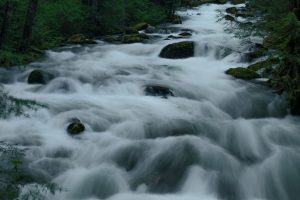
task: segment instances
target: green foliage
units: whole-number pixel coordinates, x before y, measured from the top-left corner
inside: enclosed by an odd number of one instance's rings
[[[1,118],[3,119],[7,118],[12,115],[18,116],[25,115],[25,109],[28,109],[35,110],[41,107],[45,107],[45,105],[43,105],[34,101],[30,100],[20,99],[10,96],[1,89],[0,90],[0,120]]]
[[[63,190],[55,184],[43,181],[38,179],[26,170],[24,161],[25,151],[24,149],[21,149],[16,146],[5,143],[0,141],[0,195],[0,199],[7,200],[12,200],[16,199],[23,200],[42,200],[46,199],[45,194],[49,193],[54,194],[58,191]],[[22,189],[25,189],[25,192],[22,192]]]

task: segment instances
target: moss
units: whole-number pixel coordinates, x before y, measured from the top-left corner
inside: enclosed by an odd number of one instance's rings
[[[140,30],[144,30],[148,28],[149,24],[145,22],[142,22],[137,24],[133,27],[137,30],[140,31]]]
[[[171,44],[164,47],[160,53],[160,57],[167,58],[175,59],[178,58],[184,58],[193,57],[194,55],[194,42],[192,41],[183,41],[185,42],[180,42]]]
[[[67,43],[76,44],[95,44],[96,42],[87,38],[86,37],[85,35],[81,34],[76,34],[72,36],[68,39]]]
[[[67,128],[67,132],[72,135],[77,135],[83,132],[84,130],[85,132],[85,126],[80,122],[74,122],[70,124],[69,124]]]
[[[41,50],[34,49],[30,49],[28,52],[22,53],[17,52],[8,50],[1,50],[0,53],[0,66],[3,67],[17,66],[21,65],[25,65],[29,63],[40,59],[43,58],[44,54],[45,53]]]
[[[122,36],[120,35],[107,35],[109,36],[105,36],[104,39],[103,37],[104,41],[112,43],[121,43],[122,41]]]
[[[271,68],[272,68],[273,65],[278,64],[279,64],[280,61],[279,58],[278,58],[271,57],[263,61],[257,62],[251,65],[250,65],[247,67],[248,69],[256,72],[262,69]]]
[[[132,34],[130,35],[124,35],[122,39],[122,43],[127,43],[125,44],[134,43],[138,43],[142,42],[146,39],[148,39],[148,36],[145,34]]]
[[[246,57],[249,62],[251,62],[256,59],[257,59],[266,55],[268,51],[268,49],[264,48],[259,48],[251,52],[247,53],[246,52]]]
[[[246,68],[238,67],[236,68],[232,68],[228,69],[225,73],[239,79],[244,79],[248,80],[258,78],[260,77],[259,74],[258,74],[255,72]]]

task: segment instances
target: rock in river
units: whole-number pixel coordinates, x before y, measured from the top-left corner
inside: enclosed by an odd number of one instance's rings
[[[163,48],[161,51],[159,56],[163,58],[175,59],[179,59],[193,57],[194,55],[194,46],[195,46],[193,41],[185,41],[181,42],[170,44]]]

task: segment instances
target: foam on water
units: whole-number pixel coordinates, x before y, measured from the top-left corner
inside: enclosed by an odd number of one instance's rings
[[[31,64],[32,68],[41,67],[54,73],[59,76],[46,85],[27,85],[26,78],[32,69],[21,72],[11,72],[15,78],[7,78],[4,86],[9,93],[17,97],[34,99],[49,106],[35,111],[28,111],[29,117],[19,117],[0,121],[0,140],[28,147],[26,157],[30,162],[29,169],[39,176],[58,184],[64,189],[54,195],[49,194],[49,199],[72,199],[147,200],[194,200],[203,199],[207,200],[226,199],[234,200],[247,199],[297,199],[300,195],[299,185],[300,181],[300,153],[300,127],[299,118],[287,115],[285,101],[262,86],[253,83],[236,80],[224,74],[225,70],[233,66],[241,66],[239,51],[245,47],[241,46],[239,40],[224,32],[223,22],[217,22],[217,9],[224,10],[228,5],[204,5],[198,8],[178,12],[187,19],[180,25],[174,25],[180,29],[189,28],[193,33],[192,38],[175,41],[192,40],[196,42],[196,57],[178,60],[161,59],[158,55],[161,49],[175,40],[162,40],[169,35],[159,34],[162,38],[148,44],[136,44],[116,45],[100,42],[96,45],[86,46],[73,46],[48,52],[46,61]],[[143,95],[146,84],[161,84],[173,89],[175,96],[167,99]],[[78,117],[86,126],[86,132],[80,136],[72,137],[65,132],[69,119]],[[230,53],[224,55],[225,49],[231,49]]]

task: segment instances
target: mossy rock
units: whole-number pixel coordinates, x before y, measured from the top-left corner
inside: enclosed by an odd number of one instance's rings
[[[245,54],[246,61],[251,62],[256,59],[260,58],[266,55],[268,51],[268,49],[266,48],[259,48],[255,50]]]
[[[260,77],[259,74],[253,71],[246,68],[238,67],[236,68],[232,68],[228,69],[225,73],[239,79],[244,79],[248,80],[258,78]]]
[[[149,24],[145,22],[142,22],[137,24],[133,27],[137,30],[138,30],[138,31],[147,29],[149,26]]]
[[[122,37],[121,35],[107,35],[109,36],[106,36],[102,39],[106,42],[113,43],[121,43],[123,38]]]
[[[262,69],[271,68],[274,66],[272,65],[279,64],[279,58],[276,58],[272,57],[270,58],[269,58],[263,61],[257,62],[251,65],[250,65],[247,67],[248,69],[256,72]]]
[[[225,15],[224,18],[225,20],[230,21],[235,21],[235,18],[233,16],[229,15]]]
[[[129,35],[124,35],[122,39],[122,43],[128,44],[133,43],[140,43],[144,41],[145,39],[149,39],[149,37],[145,34],[133,34]]]
[[[125,27],[124,33],[127,34],[138,34],[138,30],[134,27],[127,27],[126,29]]]
[[[169,88],[165,86],[157,85],[147,85],[144,90],[145,94],[148,96],[157,96],[161,97],[166,98],[169,96],[174,96],[174,94],[172,90],[172,89]]]
[[[170,44],[163,48],[161,51],[159,56],[163,58],[175,59],[179,59],[193,57],[194,55],[194,46],[195,46],[193,41],[185,41],[181,42]]]
[[[45,84],[55,78],[56,77],[52,74],[51,73],[40,70],[34,70],[29,74],[27,82],[30,84]]]
[[[235,7],[230,7],[226,9],[226,12],[229,14],[236,15],[238,13],[238,9]]]
[[[85,127],[84,125],[79,119],[75,118],[71,120],[73,121],[68,125],[67,130],[67,132],[71,135],[77,135],[85,131]]]
[[[76,34],[72,36],[68,39],[68,41],[67,42],[71,44],[96,44],[96,42],[87,38],[82,34]]]

